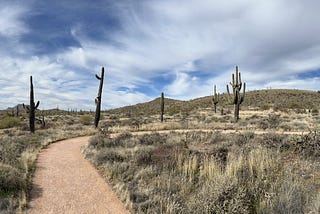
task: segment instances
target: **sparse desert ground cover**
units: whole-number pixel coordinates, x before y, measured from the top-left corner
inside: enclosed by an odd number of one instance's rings
[[[93,137],[85,151],[86,157],[91,160],[105,178],[112,183],[119,196],[133,213],[315,213],[319,212],[320,168],[319,133],[311,132],[303,136],[274,134],[267,134],[257,135],[251,132],[240,134],[225,134],[217,132],[196,132],[180,133],[172,132],[165,134],[154,133],[135,136],[129,133],[124,133],[114,138],[100,134]]]
[[[35,160],[41,148],[56,140],[79,136],[94,134],[87,147],[83,149],[84,156],[91,161],[105,179],[112,184],[118,195],[132,213],[280,213],[286,211],[290,213],[318,213],[320,208],[320,116],[319,112],[320,100],[319,93],[315,92],[291,90],[266,90],[260,91],[248,92],[240,111],[240,119],[237,124],[233,122],[233,106],[228,105],[223,94],[217,108],[217,113],[213,112],[211,96],[188,101],[165,99],[164,123],[160,123],[160,99],[149,102],[102,112],[99,129],[93,129],[94,114],[90,112],[70,112],[53,110],[36,112],[37,117],[44,115],[46,126],[37,125],[35,134],[29,134],[27,115],[21,112],[18,117],[7,111],[0,112],[0,209],[4,214],[23,210],[27,203],[31,186]],[[144,130],[152,133],[142,134]],[[171,130],[183,130],[185,133]]]

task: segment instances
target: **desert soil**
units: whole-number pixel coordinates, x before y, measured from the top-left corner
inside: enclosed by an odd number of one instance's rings
[[[38,213],[44,214],[55,213],[102,213],[106,214],[129,213],[125,208],[121,201],[116,196],[112,189],[98,173],[96,169],[84,158],[79,149],[88,142],[89,137],[81,137],[66,140],[55,143],[42,150],[37,159],[35,175],[33,181],[33,187],[31,193],[31,199],[27,213],[34,214]]]

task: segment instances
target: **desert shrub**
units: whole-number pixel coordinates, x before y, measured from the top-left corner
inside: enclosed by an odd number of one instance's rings
[[[274,127],[274,129],[278,127],[280,123],[280,115],[274,114],[269,114],[268,117],[267,122],[268,120],[269,128],[273,129]]]
[[[254,139],[254,135],[255,136],[253,132],[243,132],[245,133],[241,133],[237,135],[236,136],[235,141],[236,139],[235,143],[238,145],[243,145],[250,142],[251,139]]]
[[[279,125],[279,128],[283,129],[285,131],[290,131],[292,129],[290,125],[287,123],[283,123]]]
[[[125,133],[123,133],[119,135],[115,138],[114,139],[114,145],[117,146],[126,146],[130,145],[131,147],[135,145],[135,143],[133,139],[132,138],[132,134],[127,132]]]
[[[231,178],[225,177],[217,177],[216,181],[209,181],[204,184],[200,190],[196,195],[194,203],[192,203],[191,208],[192,212],[197,213],[235,213],[233,214],[242,213],[252,213],[250,210],[250,199],[251,198],[247,197],[245,188],[239,186],[236,180]]]
[[[258,127],[264,130],[269,128],[270,129],[274,129],[278,128],[279,125],[281,121],[280,119],[280,115],[274,114],[269,114],[268,117],[263,119],[258,122]]]
[[[13,117],[6,117],[2,119],[1,118],[0,125],[0,129],[9,128],[20,126],[20,122],[19,118]]]
[[[302,104],[298,102],[293,102],[289,103],[287,107],[291,109],[299,109],[303,108]]]
[[[24,140],[20,138],[10,137],[11,138],[6,138],[0,139],[0,162],[3,163],[13,165],[17,165],[19,162],[19,158],[21,154],[28,146],[27,142],[24,142]],[[24,139],[27,141],[28,141],[28,139]]]
[[[264,120],[260,120],[257,124],[258,128],[265,130],[269,127],[269,125],[267,121],[268,120],[262,119]]]
[[[150,145],[163,144],[167,141],[166,140],[165,136],[161,135],[158,133],[153,133],[151,134],[145,134],[140,137],[139,138],[139,143],[143,145]]]
[[[260,136],[256,140],[258,143],[268,148],[278,148],[282,146],[286,141],[287,137],[283,135],[277,134],[273,134],[269,133],[271,134],[264,134]]]
[[[115,151],[108,149],[102,149],[97,152],[94,157],[94,161],[97,165],[101,165],[107,162],[120,162],[124,161],[125,158],[121,155]]]
[[[19,205],[18,206],[18,201],[13,197],[6,197],[4,198],[0,197],[0,209],[1,213],[7,214],[11,214],[16,213],[16,211]]]
[[[260,213],[289,213],[296,214],[305,213],[305,205],[307,201],[307,197],[308,193],[305,190],[303,186],[299,181],[299,180],[294,178],[291,173],[286,173],[280,179],[276,180],[272,187],[271,192],[273,193],[269,199],[269,205],[265,206],[261,202]]]
[[[1,164],[0,165],[0,194],[9,194],[9,193],[18,191],[24,189],[25,185],[26,185],[24,180],[23,178],[23,174],[19,172],[19,170],[9,165]]]
[[[320,134],[316,131],[312,131],[307,134],[296,137],[293,137],[292,141],[292,146],[294,146],[295,151],[307,158],[320,158]]]
[[[264,104],[259,108],[262,110],[269,110],[271,108],[269,104]]]
[[[314,110],[313,108],[311,112],[312,114],[313,115],[318,115],[319,114],[319,110],[314,108]]]
[[[91,116],[86,114],[82,114],[80,117],[80,119],[79,119],[81,124],[86,125],[90,125],[92,121],[92,117]]]
[[[147,165],[152,163],[152,149],[148,148],[142,148],[144,149],[140,149],[135,152],[134,157],[135,163],[138,165]]]
[[[131,137],[133,136],[129,133],[123,133],[118,136],[113,138],[112,138],[109,136],[104,135],[102,134],[96,135],[90,138],[89,143],[89,147],[100,149],[103,148],[108,148],[121,146],[121,147],[125,146],[126,147],[133,147],[135,144],[135,139],[134,141]]]
[[[311,212],[309,213],[320,213],[320,191],[314,198],[311,202],[310,205],[310,210]],[[320,94],[320,91],[319,92]]]
[[[226,139],[225,135],[224,135],[219,132],[215,132],[209,140],[208,143],[210,144],[214,144],[222,142],[226,140]]]

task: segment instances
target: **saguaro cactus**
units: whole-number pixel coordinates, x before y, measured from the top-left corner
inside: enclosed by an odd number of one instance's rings
[[[214,108],[214,113],[216,113],[216,107],[219,101],[219,94],[216,93],[216,85],[214,85],[214,91],[212,101]]]
[[[98,95],[95,100],[96,107],[95,118],[95,124],[94,122],[96,129],[98,126],[98,124],[100,119],[101,103],[102,90],[103,86],[104,74],[104,67],[102,67],[101,76],[99,77],[96,73],[95,77],[99,80],[100,80]]]
[[[161,110],[160,119],[162,123],[164,119],[164,117],[163,119],[164,111],[164,94],[162,91],[161,95],[160,104]]]
[[[238,66],[236,66],[236,78],[233,73],[232,76],[232,82],[230,82],[231,87],[232,85],[233,93],[233,100],[230,98],[232,98],[230,93],[228,85],[227,84],[227,88],[228,98],[231,103],[234,104],[234,118],[235,122],[237,122],[239,118],[239,115],[240,105],[244,100],[245,95],[246,83],[244,83],[242,84],[240,71],[239,73],[238,70]],[[243,90],[242,94],[240,94],[242,87],[243,85]]]
[[[34,102],[34,94],[33,85],[32,76],[30,76],[30,102],[29,106],[27,106],[23,104],[23,106],[29,113],[29,122],[30,132],[33,133],[35,132],[35,111],[38,107],[40,103],[40,101],[37,101],[37,103]]]

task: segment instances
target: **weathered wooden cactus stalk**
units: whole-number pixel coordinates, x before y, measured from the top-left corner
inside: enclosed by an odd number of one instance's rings
[[[37,101],[37,103],[34,102],[34,94],[33,85],[32,76],[30,76],[30,102],[29,106],[25,106],[23,103],[23,107],[29,112],[29,124],[30,132],[33,133],[35,132],[35,111],[38,107],[40,103],[40,101]]]
[[[236,66],[236,78],[233,73],[232,76],[232,82],[230,82],[231,87],[232,85],[233,93],[233,100],[230,99],[232,98],[231,96],[228,85],[227,84],[227,89],[228,97],[229,101],[234,104],[234,118],[235,122],[237,122],[239,118],[239,115],[240,105],[244,100],[245,95],[246,83],[244,83],[242,84],[240,71],[239,73],[238,70],[238,66]],[[243,92],[241,95],[240,92],[243,85]]]
[[[214,91],[212,101],[214,108],[214,113],[216,113],[216,107],[219,101],[219,94],[216,93],[216,85],[214,85]]]
[[[161,110],[160,119],[162,123],[164,119],[163,115],[164,117],[164,94],[162,91],[161,95],[161,99],[160,102]]]
[[[94,122],[96,129],[98,126],[100,118],[101,104],[101,100],[103,84],[104,76],[104,67],[102,67],[101,75],[100,78],[97,74],[95,75],[98,80],[100,80],[98,95],[95,100],[96,107],[95,118],[95,122]]]

